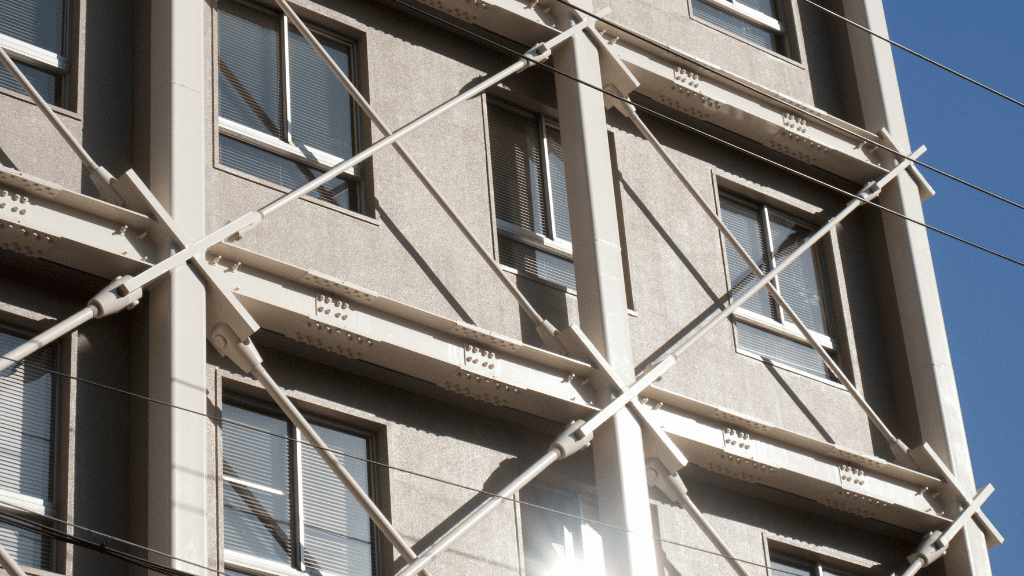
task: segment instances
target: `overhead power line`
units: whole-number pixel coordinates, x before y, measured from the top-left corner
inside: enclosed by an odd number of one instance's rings
[[[827,188],[851,198],[859,198],[855,194],[823,181],[801,171],[770,159],[729,141],[696,128],[648,107],[608,91],[545,63],[541,62],[535,65],[572,80],[582,85],[615,99],[636,107],[636,108],[683,129],[697,134],[816,184]],[[874,202],[863,202],[869,205],[907,221],[955,240],[1022,267],[1024,262],[985,247],[933,226],[917,220]],[[452,23],[434,14],[400,0],[390,1],[441,23],[464,34],[496,47],[500,50],[521,58],[523,56],[511,48],[461,26]],[[1019,207],[1024,207],[1004,199],[1003,200]],[[556,0],[564,3],[564,0]]]
[[[96,551],[169,576],[191,576],[191,574],[170,568],[131,554],[110,548],[106,543],[115,542],[156,554],[169,560],[191,565],[217,575],[230,576],[225,572],[148,547],[61,519],[32,511],[13,504],[4,503],[6,507],[20,511],[33,517],[59,523],[75,529],[85,531],[105,541],[98,543],[57,530],[51,526],[0,510],[0,522]],[[35,364],[29,360],[21,360],[18,364],[33,369],[34,381],[45,373],[56,375],[95,387],[199,416],[213,421],[246,429],[264,435],[315,448],[313,444],[300,438],[279,434],[244,423],[208,414],[119,388]],[[422,478],[490,497],[497,497],[506,501],[593,525],[600,528],[637,535],[635,531],[587,517],[547,507],[517,498],[504,496],[425,474],[401,468],[327,447],[326,451],[342,457]],[[728,559],[730,557],[718,552],[650,535],[653,541]],[[758,568],[772,570],[772,575],[802,575],[779,568],[773,568],[757,562],[734,558],[741,563]]]
[[[554,0],[560,3],[639,39],[671,55],[692,63],[708,72],[715,74],[720,72],[679,52],[670,46],[650,37],[603,17],[579,7],[566,0]],[[915,164],[1014,207],[1024,211],[1024,205],[997,194],[933,166],[921,160],[911,158],[907,155],[882,143],[872,142],[873,144],[897,157],[901,160],[911,160]],[[753,85],[745,85],[745,87],[763,96],[798,112],[800,111],[792,103],[772,93]],[[816,120],[859,139],[864,138],[850,129],[825,118],[818,117]],[[804,0],[855,25],[859,25],[808,0]],[[1021,104],[1015,100],[1008,98],[1013,102]],[[871,31],[861,26],[865,31]],[[951,70],[954,74],[961,75]]]
[[[1024,107],[1024,103],[967,76],[892,40],[873,31],[866,27],[811,0],[803,0],[804,2],[813,6],[835,17],[844,21],[848,24],[860,29],[916,57],[934,65],[993,94],[1005,99],[1010,102],[1019,106]]]

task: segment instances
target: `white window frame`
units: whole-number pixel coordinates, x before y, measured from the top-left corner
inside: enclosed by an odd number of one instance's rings
[[[779,35],[785,34],[784,28],[779,20],[761,12],[739,3],[734,0],[702,0],[705,2],[732,14],[757,26]],[[779,0],[772,0],[776,2]]]
[[[556,224],[548,149],[547,129],[561,130],[556,121],[542,114],[532,112],[494,98],[488,98],[487,103],[488,108],[494,106],[508,113],[521,116],[537,123],[540,161],[542,169],[543,193],[547,208],[544,215],[547,221],[550,232],[550,237],[536,231],[527,229],[501,219],[495,215],[495,222],[498,234],[532,248],[540,250],[572,262],[573,258],[572,243],[556,237]],[[552,281],[527,275],[530,279],[559,287],[575,294],[572,288],[558,284]],[[503,269],[516,274],[520,274],[520,270],[501,263]]]
[[[586,498],[595,500],[594,507],[596,512],[596,495],[589,490],[575,485],[556,486],[537,479],[533,485],[524,489],[551,492],[561,497],[574,499],[577,515],[570,515],[571,518],[579,523],[583,563],[583,572],[591,576],[604,576],[607,572],[605,562],[603,537],[581,513],[586,505],[582,500]],[[528,508],[538,508],[535,504],[523,501],[521,497],[522,490],[516,494],[519,520],[519,539],[522,544],[522,567],[521,576],[526,576],[527,565],[526,560],[527,550],[524,535],[529,528],[523,516],[523,509]],[[566,556],[569,551],[576,552],[576,544],[570,532],[564,531],[562,545]],[[538,512],[556,515],[563,515],[558,511],[549,511],[539,507]]]
[[[24,517],[29,520],[44,523],[51,523],[50,518],[58,518],[60,514],[59,496],[62,483],[67,480],[62,476],[61,454],[68,437],[61,431],[62,413],[65,404],[61,385],[58,380],[54,388],[55,400],[52,417],[51,441],[54,445],[56,461],[52,470],[53,476],[50,480],[53,486],[50,500],[42,499],[3,489],[0,489],[0,509],[11,514]],[[48,538],[52,542],[51,560],[54,565],[50,567],[60,571],[59,559],[61,543],[43,535],[44,539]],[[27,341],[31,337],[15,327],[7,324],[0,324],[2,331]],[[48,345],[55,348],[55,360],[59,365],[61,355],[60,348],[61,342]],[[42,569],[28,568],[30,572],[41,572],[50,573]]]
[[[275,414],[271,408],[237,394],[230,394],[227,403],[248,410],[257,411],[286,422],[289,432],[289,449],[293,451],[291,455],[292,463],[289,470],[294,482],[294,493],[288,495],[292,505],[291,523],[293,532],[293,563],[298,549],[304,548],[305,538],[303,475],[303,444],[301,433],[283,414]],[[273,576],[307,576],[304,555],[298,559],[299,569],[292,565],[232,550],[225,545],[223,550],[226,567],[250,573],[254,572]],[[345,431],[353,435],[365,437],[367,441],[367,460],[375,459],[375,436],[359,429],[335,423],[320,422],[318,418],[316,423]],[[227,475],[221,469],[221,481],[277,495],[285,495],[282,491]],[[380,573],[377,545],[374,528],[371,532],[373,554],[372,572],[375,576]],[[373,499],[376,493],[377,477],[371,471],[369,478],[369,494]],[[220,457],[222,463],[224,456],[222,443]]]
[[[281,99],[283,111],[281,131],[282,139],[219,116],[217,120],[219,133],[262,149],[273,154],[306,164],[322,171],[326,171],[341,163],[343,159],[304,144],[300,147],[293,143],[291,131],[291,77],[289,51],[289,21],[287,15],[247,0],[230,0],[246,8],[275,15],[280,20],[281,66],[282,76],[280,84]],[[347,47],[350,55],[350,73],[356,77],[357,48],[356,43],[335,34],[310,26],[310,30],[316,35]],[[358,206],[351,210],[360,214],[365,214],[364,180],[360,166],[353,166],[336,176],[359,184]],[[354,151],[358,152],[359,135],[361,131],[360,115],[353,110],[352,117]]]
[[[740,307],[733,312],[734,320],[756,327],[809,346],[812,345],[794,323],[788,320],[779,306],[780,321]],[[766,243],[768,255],[768,273],[779,265],[775,257],[775,247],[770,228],[769,207],[762,203],[751,201],[734,194],[726,192],[723,197],[727,200],[757,209],[764,237],[759,240]],[[765,357],[754,351],[739,347],[737,342],[738,351],[787,369],[796,371],[808,377],[834,384],[834,382],[809,373],[781,361]],[[837,353],[838,345],[832,336],[807,328],[816,342],[833,355]],[[814,227],[787,213],[778,211],[787,218],[810,231],[814,231]],[[831,285],[821,287],[831,308],[833,298]],[[777,275],[770,283],[781,292]],[[727,256],[725,259],[727,278],[729,278],[729,264]],[[827,312],[832,315],[835,324],[835,310],[831,309]],[[820,262],[823,267],[828,268],[828,262]],[[823,250],[820,246],[811,250]],[[729,242],[722,236],[723,243]],[[822,272],[829,274],[827,269]],[[735,287],[729,286],[730,291]]]
[[[23,63],[38,68],[62,78],[61,88],[56,105],[62,108],[66,107],[68,99],[67,79],[70,72],[70,61],[65,55],[50,51],[43,48],[0,33],[0,45],[14,61]],[[65,49],[69,48],[70,40],[71,0],[64,0],[63,5],[64,10],[63,19],[63,41]]]
[[[853,576],[855,575],[845,570],[837,568],[833,565],[819,561],[781,552],[773,552],[769,547],[769,574],[774,576],[774,573],[781,572],[781,569],[776,569],[771,567],[773,557],[777,558],[781,557],[785,561],[795,561],[810,565],[813,571],[812,576],[829,576],[824,573],[825,568],[833,574],[840,576]]]

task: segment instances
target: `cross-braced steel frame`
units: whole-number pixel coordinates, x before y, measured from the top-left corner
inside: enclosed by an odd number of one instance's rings
[[[639,395],[674,366],[684,351],[725,320],[762,289],[767,290],[885,438],[898,462],[905,466],[937,472],[963,507],[946,531],[927,534],[902,576],[912,576],[945,553],[951,541],[972,517],[980,525],[991,548],[1003,539],[980,508],[994,489],[989,484],[972,496],[965,490],[927,443],[911,450],[889,430],[831,356],[825,351],[779,292],[776,277],[855,210],[877,198],[885,185],[912,166],[925,148],[903,155],[903,160],[877,180],[864,185],[841,210],[768,273],[761,270],[711,206],[699,194],[629,102],[628,94],[639,85],[626,66],[607,50],[593,26],[594,17],[575,14],[575,24],[520,56],[518,61],[393,132],[334,61],[286,0],[274,0],[384,137],[308,183],[198,239],[189,239],[132,170],[116,179],[94,160],[61,122],[1,47],[0,60],[81,160],[104,200],[153,216],[179,250],[137,276],[117,277],[81,310],[0,358],[0,371],[7,368],[92,319],[105,317],[135,306],[148,286],[174,269],[187,264],[200,273],[206,283],[208,306],[215,320],[208,327],[208,340],[246,373],[253,375],[366,512],[369,518],[408,563],[397,575],[427,574],[428,565],[490,513],[552,465],[588,446],[596,430],[626,407],[656,442],[647,461],[648,481],[686,509],[740,576],[750,576],[744,567],[690,499],[678,472],[688,463],[684,454],[649,417],[649,410],[640,404]],[[234,241],[258,227],[266,217],[387,147],[392,145],[526,313],[548,348],[589,362],[616,390],[617,396],[588,420],[572,422],[554,441],[546,453],[511,482],[462,519],[442,537],[417,555],[367,494],[358,485],[263,366],[261,357],[249,338],[260,327],[232,293],[223,287],[200,256],[219,242]],[[665,353],[641,369],[633,382],[624,382],[577,325],[560,332],[529,303],[399,140],[461,103],[478,96],[506,78],[547,60],[557,46],[581,32],[591,37],[603,53],[602,74],[614,80],[606,83],[606,104],[617,109],[632,122],[759,280],[697,329],[681,336]],[[0,565],[13,575],[24,576],[24,572],[0,546]]]

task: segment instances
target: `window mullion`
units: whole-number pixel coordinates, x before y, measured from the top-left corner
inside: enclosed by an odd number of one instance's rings
[[[291,143],[293,142],[290,128],[291,122],[290,73],[289,38],[289,30],[288,19],[286,15],[281,15],[282,30],[280,43],[281,45],[281,56],[282,60],[281,65],[281,77],[282,119],[282,136],[285,141]]]
[[[546,132],[547,128],[545,118],[539,118],[539,130],[540,158],[542,169],[542,189],[546,202],[545,216],[548,223],[549,237],[553,239],[558,237],[556,231],[556,220],[554,216],[554,205],[552,189],[552,183],[548,158],[549,153]]]
[[[294,518],[293,527],[293,559],[292,566],[304,572],[304,548],[305,536],[304,529],[305,525],[303,503],[304,495],[302,473],[302,444],[298,441],[303,438],[295,426],[290,426],[292,431],[293,459],[294,464],[293,473],[294,492],[293,501]]]

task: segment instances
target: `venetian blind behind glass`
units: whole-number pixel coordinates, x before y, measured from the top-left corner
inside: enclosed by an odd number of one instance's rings
[[[559,129],[546,127],[545,134],[548,151],[547,158],[553,209],[555,225],[555,238],[571,242],[570,220],[566,184],[563,151]]]
[[[774,0],[735,0],[736,3],[746,6],[773,18],[776,18],[777,16],[774,4]]]
[[[62,77],[30,66],[21,62],[15,61],[15,64],[45,101],[50,104],[60,106]],[[0,65],[0,87],[14,91],[21,94],[26,94],[17,81],[4,66]]]
[[[771,566],[771,576],[817,576],[817,569],[814,564],[794,558],[786,557],[777,557],[772,553]]]
[[[515,269],[527,275],[536,277],[570,289],[575,290],[576,286],[574,272],[574,265],[572,261],[516,241],[503,235],[498,235],[500,263]]]
[[[836,380],[816,351],[810,346],[775,333],[741,322],[737,322],[736,327],[739,347],[768,359],[776,361],[824,379]]]
[[[822,334],[831,335],[830,316],[827,312],[827,291],[822,277],[821,254],[820,247],[816,246],[800,256],[779,275],[779,286],[782,296],[809,329]],[[798,225],[781,214],[771,211],[769,216],[776,263],[780,263],[796,250],[810,234],[809,230]]]
[[[60,55],[64,55],[64,37],[65,5],[63,0],[0,0],[0,14],[4,14],[0,21],[0,33]]]
[[[225,422],[222,427],[222,450],[225,548],[232,550],[284,563],[290,563],[292,546],[291,525],[292,490],[289,461],[290,457],[289,441],[279,436],[288,436],[289,429],[285,421],[250,409],[225,403],[223,409],[224,418],[259,429],[255,430]],[[263,433],[257,430],[269,432],[278,436]],[[231,479],[242,480],[235,483]]]
[[[289,41],[291,112],[291,131],[294,143],[300,147],[309,146],[345,159],[353,155],[352,105],[348,93],[319,57],[311,46],[297,30],[290,28]],[[347,49],[319,39],[327,52],[348,76],[350,69],[350,55]]]
[[[307,570],[342,576],[370,576],[372,572],[372,557],[371,528],[368,516],[312,447],[302,444],[302,475],[304,534],[303,557]],[[368,458],[370,445],[366,438],[329,428],[314,425],[315,430],[329,447],[355,458],[335,454],[341,463],[365,492],[369,492],[369,463],[356,458]]]
[[[538,124],[535,119],[506,109],[496,105],[490,105],[488,114],[493,180],[495,189],[495,201],[497,218],[514,225],[550,237],[546,215],[547,209],[543,186]]]
[[[228,2],[221,2],[218,14],[219,70],[218,80],[220,116],[280,138],[282,112],[281,95],[280,20],[269,15]]]
[[[775,50],[775,39],[774,34],[730,13],[701,0],[692,0],[692,7],[694,15],[698,18],[710,23],[764,48]]]
[[[0,372],[0,490],[23,495],[41,500],[46,508],[52,508],[55,490],[57,446],[56,438],[57,402],[57,382],[52,371],[56,368],[56,346],[49,346],[31,355],[26,361]],[[50,570],[52,557],[52,540],[47,538],[5,525],[0,525],[0,543],[21,565]],[[0,331],[0,354],[6,354],[26,340]]]
[[[743,248],[764,273],[768,270],[765,258],[766,248],[761,220],[757,209],[722,198],[721,204],[723,221]],[[758,280],[731,243],[723,239],[726,247],[730,284],[734,291],[734,297],[742,295]],[[763,289],[742,305],[743,308],[772,319],[772,307],[767,290]]]

